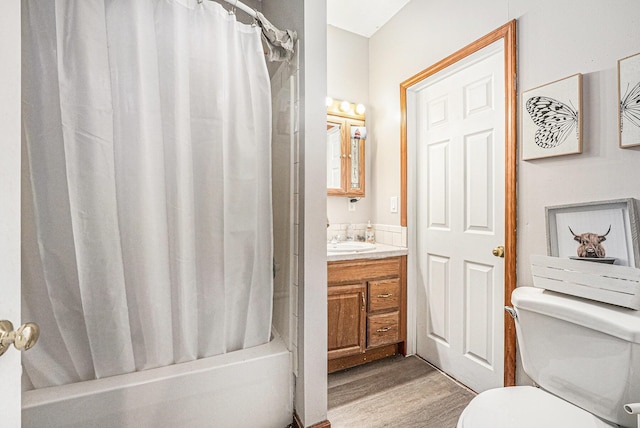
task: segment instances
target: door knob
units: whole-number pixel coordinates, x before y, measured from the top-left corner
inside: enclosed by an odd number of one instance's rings
[[[16,349],[21,350],[28,350],[36,344],[39,336],[39,326],[35,323],[28,323],[21,325],[15,332],[13,329],[13,324],[7,320],[0,320],[0,355],[3,355],[12,343],[13,343]]]
[[[492,251],[492,253],[494,256],[504,258],[505,250],[504,246],[497,246],[499,247],[495,247]]]

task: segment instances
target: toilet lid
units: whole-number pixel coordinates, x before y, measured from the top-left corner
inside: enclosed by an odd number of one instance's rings
[[[529,428],[552,427],[575,428],[610,428],[616,425],[611,425],[582,409],[538,388],[527,386],[519,386],[515,387],[499,388],[486,391],[475,397],[465,409],[459,419],[457,428]]]

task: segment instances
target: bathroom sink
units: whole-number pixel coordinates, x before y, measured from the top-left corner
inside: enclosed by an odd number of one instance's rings
[[[327,252],[362,252],[374,250],[376,248],[374,244],[364,242],[346,241],[339,242],[331,242],[327,243]]]

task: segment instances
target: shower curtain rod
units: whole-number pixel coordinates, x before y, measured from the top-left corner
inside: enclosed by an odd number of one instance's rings
[[[238,0],[220,0],[231,5],[233,9],[238,8],[254,18],[256,24],[261,28],[262,38],[266,45],[268,50],[266,53],[269,61],[287,61],[291,60],[294,54],[294,48],[297,38],[297,33],[292,30],[279,30],[265,18],[263,14],[245,4]],[[204,0],[198,0],[198,3],[202,3]]]
[[[257,15],[255,10],[249,7],[243,3],[237,0],[221,0],[229,4],[233,5],[234,8],[237,8],[245,12],[252,17],[256,19],[257,19]]]
[[[249,7],[243,3],[237,0],[220,0],[232,5],[233,5],[234,8],[238,8],[246,13],[255,19],[258,19],[257,14],[255,10]],[[199,4],[203,2],[203,0],[198,0]],[[212,1],[214,0],[209,0]]]

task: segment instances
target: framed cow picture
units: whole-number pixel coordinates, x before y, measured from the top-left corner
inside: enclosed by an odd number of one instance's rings
[[[546,218],[548,255],[558,257],[635,267],[640,267],[640,253],[638,245],[638,234],[640,226],[638,222],[638,201],[630,198],[617,200],[546,207]]]

